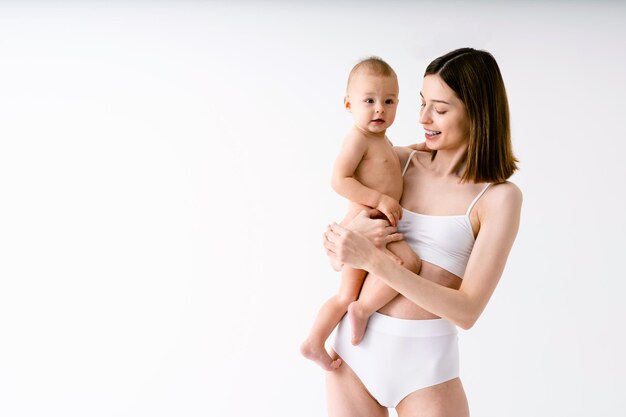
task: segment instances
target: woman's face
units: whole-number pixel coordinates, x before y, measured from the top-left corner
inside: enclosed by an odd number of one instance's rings
[[[427,146],[433,150],[454,150],[467,145],[469,138],[469,121],[464,103],[458,98],[454,92],[442,79],[439,75],[434,74],[425,76],[423,80],[423,87],[421,93],[422,103],[420,113],[420,122],[424,127]]]

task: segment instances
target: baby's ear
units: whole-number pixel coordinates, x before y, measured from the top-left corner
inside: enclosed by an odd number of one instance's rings
[[[345,96],[343,102],[344,100],[344,106],[347,111],[351,112],[351,107],[350,100],[348,96]]]

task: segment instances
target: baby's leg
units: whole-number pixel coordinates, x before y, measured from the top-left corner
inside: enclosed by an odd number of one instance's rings
[[[361,293],[358,300],[350,304],[348,308],[348,318],[351,325],[352,335],[351,341],[353,345],[359,344],[364,335],[369,317],[375,312],[391,301],[399,293],[371,274],[367,277],[367,281],[374,280],[368,284],[368,288]],[[404,261],[403,266],[415,273],[420,273],[421,261],[406,242],[400,241],[391,243],[386,247]]]
[[[341,365],[340,359],[332,360],[325,347],[325,342],[339,322],[345,314],[350,303],[357,299],[366,273],[365,271],[344,267],[342,271],[340,288],[337,294],[327,300],[320,310],[315,320],[309,336],[301,345],[301,353],[306,357],[316,362],[324,369],[328,371],[335,369]]]

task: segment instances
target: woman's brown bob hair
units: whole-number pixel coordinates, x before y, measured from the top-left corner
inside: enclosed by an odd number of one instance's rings
[[[490,53],[470,48],[461,48],[448,53],[432,61],[427,68],[424,75],[439,75],[465,105],[469,121],[470,128],[465,170],[461,182],[505,182],[517,169],[517,160],[512,152],[508,100],[503,80],[498,66],[494,58]],[[434,151],[432,159],[437,155]]]

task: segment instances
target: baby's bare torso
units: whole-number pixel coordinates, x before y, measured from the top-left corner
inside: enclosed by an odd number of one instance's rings
[[[374,137],[359,133],[361,138],[366,144],[366,151],[354,174],[355,179],[365,186],[387,195],[399,201],[402,194],[403,186],[403,179],[399,159],[390,141],[385,137]]]

